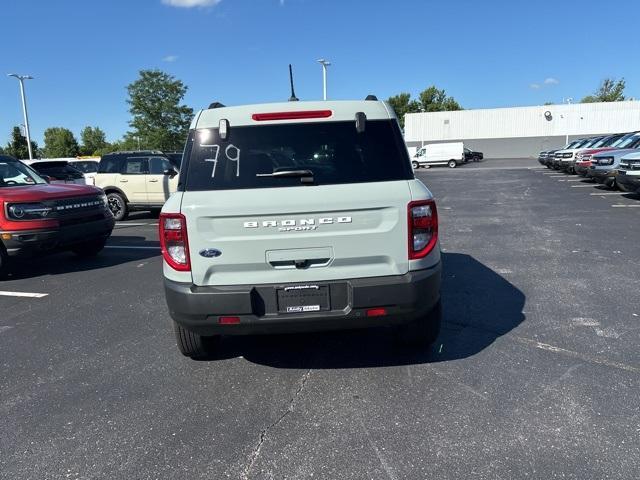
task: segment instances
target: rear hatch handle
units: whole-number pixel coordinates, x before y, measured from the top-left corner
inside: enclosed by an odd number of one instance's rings
[[[322,247],[318,248],[291,249],[287,250],[272,250],[266,252],[266,260],[269,265],[276,269],[296,269],[303,270],[311,268],[315,268],[328,266],[334,258],[333,248],[329,247]]]

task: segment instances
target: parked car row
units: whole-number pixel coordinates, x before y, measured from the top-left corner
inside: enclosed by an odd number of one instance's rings
[[[107,195],[110,208],[116,220],[124,220],[132,210],[159,210],[170,194],[177,190],[177,176],[182,158],[182,152],[149,151],[132,151],[109,153],[100,158],[70,158],[23,161],[28,165],[50,184],[65,184],[94,185],[103,189]]]
[[[7,265],[11,258],[66,250],[70,250],[81,256],[95,255],[102,250],[117,220],[124,220],[131,210],[159,210],[172,193],[177,190],[178,172],[182,154],[178,152],[164,153],[160,151],[136,151],[107,154],[100,159],[55,159],[20,161],[10,156],[0,155],[0,276],[7,271]]]
[[[538,159],[539,163],[550,169],[558,170],[592,179],[597,182],[611,188],[617,188],[623,191],[640,193],[640,131],[574,140],[561,149],[540,152]]]

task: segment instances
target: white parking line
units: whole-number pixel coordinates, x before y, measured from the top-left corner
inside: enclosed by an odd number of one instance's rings
[[[36,293],[20,292],[0,291],[0,296],[18,297],[33,298],[42,298],[47,296],[50,294],[42,293]]]
[[[596,186],[593,184],[582,184],[580,185],[571,185],[571,188],[579,188],[584,187],[589,188],[593,188]]]
[[[160,247],[142,246],[132,246],[112,245],[108,245],[110,246],[105,246],[106,249],[131,249],[150,250],[160,250]]]
[[[601,192],[597,193],[590,193],[591,196],[610,195],[623,195],[627,192]]]
[[[582,182],[586,180],[583,179],[567,179],[567,182]]]
[[[623,208],[640,208],[640,204],[627,204],[629,205],[621,204],[613,204],[612,207]]]

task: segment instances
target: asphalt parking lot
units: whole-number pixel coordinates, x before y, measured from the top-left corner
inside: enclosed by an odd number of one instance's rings
[[[176,348],[164,301],[155,217],[140,213],[117,225],[108,248],[96,260],[82,261],[67,253],[23,263],[0,289],[0,479],[114,478],[139,479],[229,478],[252,479],[340,478],[345,479],[503,478],[636,479],[640,470],[640,249],[640,199],[548,170],[530,160],[481,162],[454,169],[434,168],[417,172],[438,198],[444,265],[444,329],[434,347],[423,351],[405,351],[393,342],[390,329],[317,334],[223,339],[221,359],[197,362],[181,357]]]

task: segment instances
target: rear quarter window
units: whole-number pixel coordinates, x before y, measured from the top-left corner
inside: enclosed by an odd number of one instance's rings
[[[119,155],[103,156],[98,167],[98,173],[102,173],[113,174],[118,173],[122,170],[122,166],[124,157]]]
[[[314,185],[378,182],[410,179],[414,178],[405,144],[398,126],[394,120],[368,120],[364,132],[358,133],[354,122],[318,122],[295,124],[231,127],[227,141],[220,140],[217,129],[200,129],[190,134],[192,145],[185,176],[184,190],[214,190],[268,188],[295,186],[304,186],[300,178],[278,178],[265,176],[279,171],[308,170],[313,173]]]

